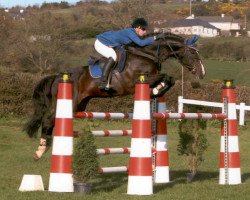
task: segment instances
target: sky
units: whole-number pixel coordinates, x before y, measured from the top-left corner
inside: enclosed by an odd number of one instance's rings
[[[56,2],[60,3],[62,1],[66,1],[70,4],[73,4],[81,0],[0,0],[0,7],[5,8],[9,8],[20,5],[18,6],[26,7],[30,5],[32,6],[34,5],[38,5],[36,4],[40,5],[45,2],[48,3],[52,2]],[[106,0],[105,1],[109,2],[112,0]]]

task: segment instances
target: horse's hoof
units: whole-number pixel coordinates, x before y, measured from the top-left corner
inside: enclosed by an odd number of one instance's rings
[[[34,161],[38,161],[41,157],[40,157],[35,153],[34,152],[33,157]]]
[[[49,150],[50,146],[39,146],[38,150],[34,153],[33,157],[35,161],[38,161],[43,155],[44,154]]]

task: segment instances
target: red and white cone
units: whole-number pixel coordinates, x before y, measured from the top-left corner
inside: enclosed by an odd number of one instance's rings
[[[136,84],[135,88],[134,109],[132,125],[132,129],[131,148],[129,164],[129,170],[127,194],[132,195],[149,195],[153,194],[152,168],[152,154],[151,141],[152,143],[151,135],[152,137],[151,128],[150,103],[150,93],[149,84],[143,82],[143,77],[141,77],[141,83]]]
[[[58,91],[56,111],[55,124],[53,143],[50,173],[49,186],[49,191],[56,192],[73,192],[73,181],[72,166],[73,144],[73,117],[72,88],[72,84],[69,80],[67,75],[65,74],[62,81],[59,82],[58,87]]]
[[[155,183],[168,183],[169,181],[169,158],[168,153],[167,134],[167,123],[166,119],[158,119],[157,121],[156,140],[156,155],[155,168],[155,172],[154,179]],[[158,100],[158,112],[161,113],[165,113],[166,111],[166,107],[165,98],[163,97],[159,97]]]
[[[234,87],[233,83],[230,79],[229,81],[225,81],[223,88],[222,97],[227,99],[228,103],[227,110],[227,117],[222,124],[221,136],[220,161],[220,169],[219,184],[240,184],[241,182],[240,156],[239,150],[238,133],[238,127],[236,113],[236,101]]]

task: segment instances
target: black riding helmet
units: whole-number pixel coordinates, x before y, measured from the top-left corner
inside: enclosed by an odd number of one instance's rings
[[[140,27],[146,29],[148,28],[148,24],[146,20],[143,18],[136,18],[131,25],[133,27],[131,28],[136,28]]]

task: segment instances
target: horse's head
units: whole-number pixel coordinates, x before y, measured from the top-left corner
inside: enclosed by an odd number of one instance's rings
[[[199,78],[201,79],[204,78],[205,74],[205,69],[200,58],[198,50],[196,48],[189,46],[184,46],[180,48],[178,54],[178,59],[181,64],[194,74]]]
[[[198,51],[195,47],[195,42],[197,41],[199,37],[195,36],[191,38],[186,40],[182,37],[174,34],[169,33],[165,33],[165,37],[162,38],[159,42],[160,46],[165,48],[168,49],[168,52],[170,56],[175,58],[185,67],[199,78],[202,79],[205,75],[205,69],[203,65]]]

